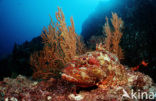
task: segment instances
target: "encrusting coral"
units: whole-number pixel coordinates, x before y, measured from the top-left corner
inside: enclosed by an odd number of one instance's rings
[[[121,47],[119,45],[122,35],[121,29],[123,28],[123,22],[121,18],[120,19],[116,13],[112,13],[111,23],[113,28],[110,27],[112,26],[110,26],[108,18],[106,16],[106,22],[104,26],[103,27],[103,31],[104,35],[106,32],[105,45],[106,49],[111,52],[117,55],[119,59],[123,59],[124,55],[123,57],[123,53]]]
[[[71,26],[67,27],[65,20],[64,14],[60,8],[58,8],[58,12],[56,14],[57,23],[54,23],[51,17],[51,22],[49,26],[47,31],[46,27],[44,31],[41,35],[42,39],[43,39],[44,47],[42,51],[36,52],[35,53],[31,55],[30,62],[31,66],[32,65],[34,72],[33,77],[36,78],[47,78],[56,74],[60,74],[59,73],[66,63],[71,60],[71,58],[77,54],[81,54],[83,51],[83,44],[80,39],[80,38],[75,32],[74,22],[72,16],[70,20],[71,22]]]

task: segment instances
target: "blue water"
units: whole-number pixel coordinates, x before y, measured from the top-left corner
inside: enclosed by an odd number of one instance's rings
[[[55,17],[55,13],[57,10],[57,6],[61,7],[65,15],[67,24],[69,25],[70,21],[70,17],[73,16],[75,24],[75,28],[77,33],[80,34],[81,32],[82,25],[85,20],[95,9],[99,3],[100,2],[110,2],[106,5],[110,5],[111,0],[0,0],[0,57],[4,56],[12,51],[13,46],[15,42],[19,44],[20,44],[27,40],[29,41],[33,38],[40,35],[42,30],[44,26],[48,26],[48,25],[50,21],[49,14],[51,15],[54,20],[55,21],[56,21]]]

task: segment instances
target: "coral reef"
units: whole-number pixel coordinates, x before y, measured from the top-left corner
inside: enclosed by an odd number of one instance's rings
[[[71,58],[77,54],[81,54],[83,51],[83,45],[81,41],[80,42],[80,38],[75,32],[75,31],[73,19],[72,16],[70,20],[71,22],[71,26],[67,27],[66,23],[65,22],[65,18],[63,13],[61,9],[59,8],[58,7],[58,11],[56,14],[57,23],[54,23],[51,17],[51,22],[49,26],[47,31],[46,27],[44,31],[41,35],[41,36],[43,40],[44,46],[43,50],[42,50],[31,55],[30,60],[30,64],[32,65],[34,72],[33,77],[36,78],[48,79],[48,77],[55,76],[55,75],[58,76],[59,74],[59,73],[66,63],[71,60]]]
[[[123,36],[122,36],[121,40],[120,45],[124,51],[124,61],[120,61],[130,67],[135,67],[139,65],[141,61],[144,61],[148,63],[147,67],[140,65],[140,68],[137,70],[151,76],[154,80],[156,80],[155,71],[156,71],[156,67],[155,63],[156,59],[155,48],[154,49],[155,45],[156,36],[155,32],[156,20],[156,12],[155,14],[156,9],[155,0],[126,0],[123,2],[122,0],[118,0],[118,4],[114,4],[114,7],[108,9],[105,5],[105,3],[102,3],[98,5],[97,9],[90,15],[89,16],[84,23],[82,27],[82,32],[81,34],[84,39],[85,43],[86,41],[86,46],[89,47],[93,46],[94,47],[90,49],[95,49],[96,43],[104,42],[105,35],[103,33],[103,24],[106,23],[105,17],[111,18],[112,13],[110,12],[115,12],[121,17],[124,22]],[[43,49],[43,45],[41,36],[39,36],[30,41],[27,41],[20,45],[21,44],[16,44],[14,48],[12,53],[9,56],[2,60],[0,60],[0,80],[1,80],[5,77],[9,76],[10,77],[14,77],[19,74],[21,74],[27,76],[31,76],[33,72],[32,68],[36,68],[35,67],[31,68],[29,60],[30,59],[30,55],[34,53],[36,51],[42,50]],[[116,0],[111,0],[113,1],[111,2],[116,1]],[[110,25],[111,27],[111,22]]]
[[[20,75],[15,78],[4,78],[3,81],[0,81],[0,100],[5,101],[135,101],[139,101],[154,100],[156,99],[155,95],[149,96],[147,95],[152,93],[150,92],[156,93],[156,86],[152,79],[147,75],[140,72],[134,72],[142,66],[146,66],[149,64],[144,61],[141,62],[141,64],[131,69],[128,68],[128,66],[122,65],[119,60],[123,58],[122,50],[119,45],[122,35],[121,30],[123,26],[123,21],[118,17],[116,13],[112,13],[112,18],[110,24],[108,18],[106,18],[106,22],[103,28],[103,32],[106,33],[105,44],[96,44],[96,50],[87,52],[85,54],[81,54],[85,52],[83,44],[80,39],[80,38],[75,32],[74,23],[71,17],[71,26],[67,27],[65,20],[64,14],[59,7],[56,16],[57,21],[58,22],[54,23],[51,17],[51,22],[47,29],[45,29],[41,36],[43,44],[43,48],[41,51],[37,51],[32,54],[30,58],[30,63],[34,71],[33,78],[38,78],[42,80],[37,81],[33,81],[30,77],[29,79],[25,77]],[[137,92],[135,94],[131,95],[133,92]],[[17,45],[14,49],[18,49]],[[61,76],[61,78],[57,77]]]
[[[156,99],[154,95],[149,97],[148,95],[152,92],[156,93],[156,86],[150,77],[144,74],[139,72],[135,72],[122,65],[116,55],[106,50],[102,44],[96,45],[96,50],[85,54],[73,57],[67,64],[67,67],[63,69],[62,79],[58,78],[57,79],[51,78],[47,80],[37,81],[32,81],[32,80],[20,75],[15,79],[9,78],[4,78],[4,80],[0,82],[0,100],[5,101],[61,101],[135,101],[147,101],[152,99]],[[147,94],[141,95],[141,92],[146,92]],[[135,95],[131,96],[132,92],[136,92]],[[141,63],[147,66],[147,63],[143,62]],[[130,96],[125,96],[125,92]],[[94,86],[98,86],[95,89]],[[87,90],[85,88],[91,88]]]

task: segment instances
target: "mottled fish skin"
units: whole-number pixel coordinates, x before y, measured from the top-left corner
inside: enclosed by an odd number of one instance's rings
[[[87,87],[96,85],[100,86],[102,85],[106,85],[106,83],[114,81],[116,82],[119,80],[121,81],[125,79],[126,75],[124,72],[125,69],[124,66],[121,65],[116,55],[113,54],[104,49],[98,49],[95,51],[91,52],[87,52],[86,54],[78,56],[75,56],[68,64],[66,68],[64,68],[62,76],[62,79],[64,79],[72,83],[73,83],[78,86],[83,87]],[[120,77],[121,76],[123,77]]]

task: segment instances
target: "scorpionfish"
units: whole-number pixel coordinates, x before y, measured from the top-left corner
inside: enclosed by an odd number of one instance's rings
[[[62,79],[64,79],[80,87],[89,87],[97,85],[98,87],[103,88],[119,86],[124,84],[127,82],[127,78],[126,69],[123,65],[120,64],[119,60],[116,55],[111,53],[104,48],[103,48],[101,44],[99,45],[97,45],[96,50],[91,52],[87,52],[87,53],[82,55],[73,57],[72,59],[63,70],[62,77]]]

